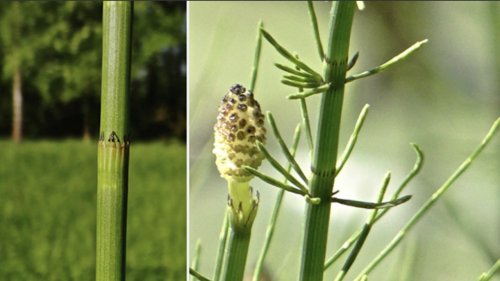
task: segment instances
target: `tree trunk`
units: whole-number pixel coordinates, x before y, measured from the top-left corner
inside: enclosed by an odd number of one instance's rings
[[[13,78],[13,93],[12,91],[13,99],[13,113],[12,134],[12,138],[14,142],[19,143],[22,139],[22,106],[23,102],[22,95],[22,90],[21,71],[19,67],[17,67],[14,73]]]
[[[89,122],[89,115],[90,113],[88,97],[87,99],[86,95],[83,99],[83,131],[82,138],[84,142],[89,142],[91,138]]]

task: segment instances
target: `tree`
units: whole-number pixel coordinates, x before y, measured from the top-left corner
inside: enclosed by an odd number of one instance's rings
[[[12,99],[13,103],[12,108],[12,137],[15,142],[20,142],[22,139],[22,128],[23,120],[22,116],[23,106],[22,83],[23,70],[32,66],[31,64],[36,53],[37,44],[36,43],[36,37],[31,36],[37,32],[32,32],[40,27],[37,23],[40,14],[36,10],[27,17],[24,13],[24,7],[28,5],[32,7],[32,3],[10,2],[12,3],[3,3],[0,16],[0,36],[1,46],[6,57],[4,58],[3,69],[4,76],[12,78]]]

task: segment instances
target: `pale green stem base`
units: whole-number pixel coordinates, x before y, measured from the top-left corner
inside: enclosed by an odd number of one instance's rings
[[[117,280],[125,280],[126,232],[127,204],[129,144],[122,144],[118,142],[104,140],[100,140],[98,148],[98,179],[97,202],[97,242],[96,265],[96,280],[100,281]]]

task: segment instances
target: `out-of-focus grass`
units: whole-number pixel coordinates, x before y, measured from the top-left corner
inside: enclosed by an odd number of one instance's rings
[[[29,141],[16,145],[3,139],[0,143],[0,280],[95,280],[96,164],[97,145],[74,140],[62,141]],[[127,251],[127,280],[185,280],[186,215],[185,168],[185,145],[178,143],[155,143],[133,144],[131,148],[129,180]]]

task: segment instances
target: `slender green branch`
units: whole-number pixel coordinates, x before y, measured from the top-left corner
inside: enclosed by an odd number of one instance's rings
[[[339,203],[345,205],[359,208],[372,209],[382,209],[391,208],[404,203],[411,199],[412,195],[408,195],[396,199],[384,202],[380,202],[376,203],[362,201],[352,200],[348,200],[335,197],[334,196],[331,200],[332,203]]]
[[[421,220],[426,213],[449,188],[471,164],[483,150],[493,137],[500,125],[500,118],[498,118],[493,125],[480,144],[459,167],[445,182],[424,204],[415,214],[410,220],[398,233],[393,239],[380,253],[360,274],[357,279],[363,275],[371,272],[401,241],[417,222]]]
[[[105,2],[103,6],[103,29],[102,84],[100,134],[98,149],[97,200],[96,281],[125,280],[127,205],[128,183],[128,167],[130,143],[128,137],[128,113],[130,69],[131,39],[133,4],[129,2]]]
[[[301,98],[300,101],[301,114],[303,127],[306,132],[306,136],[309,148],[310,159],[312,159],[313,155],[313,148],[314,146],[313,142],[311,129],[309,115],[307,107],[307,102],[306,104],[305,98]],[[303,93],[303,89],[299,87],[299,93]],[[300,71],[300,68],[296,67],[296,71]],[[296,58],[299,59],[298,55],[296,53]],[[318,81],[321,82],[323,81]]]
[[[331,89],[330,85],[332,84],[328,83],[314,89],[306,91],[293,94],[287,96],[288,99],[301,99],[306,98],[313,95],[322,93],[326,92]]]
[[[265,182],[269,184],[290,192],[301,195],[303,196],[307,194],[307,193],[301,190],[287,184],[285,184],[280,181],[260,172],[257,170],[251,167],[245,166],[244,169],[255,176],[256,176]]]
[[[393,194],[390,200],[396,200],[400,194],[408,184],[418,173],[421,169],[424,160],[424,156],[420,148],[415,144],[411,144],[417,156],[417,158],[413,168],[408,174]],[[347,251],[357,240],[361,234],[362,230],[358,230],[350,236],[348,240],[343,243],[342,247],[335,252],[331,258],[329,258],[324,267],[324,270],[328,269],[331,265]],[[390,209],[385,209],[376,216],[375,223],[386,214]]]
[[[192,262],[191,267],[194,271],[197,271],[200,265],[201,253],[201,240],[198,239],[195,248],[195,254]],[[191,281],[200,280],[193,276],[192,276]]]
[[[428,39],[425,39],[414,44],[410,47],[401,53],[383,64],[372,69],[361,73],[350,76],[346,78],[345,83],[351,82],[355,80],[376,74],[381,72],[387,69],[392,66],[408,57],[412,53],[420,48],[424,44],[428,42]]]
[[[275,228],[277,223],[278,216],[280,212],[283,198],[284,196],[284,190],[279,190],[278,193],[271,216],[270,220],[267,227],[266,234],[262,248],[258,259],[255,268],[252,280],[255,281],[259,281],[262,269],[263,264],[268,252],[274,233]],[[300,131],[300,125],[296,127],[294,134],[291,151],[292,156],[294,156],[296,152],[299,143],[301,130]],[[292,167],[290,163],[287,168],[287,170],[289,173]],[[285,185],[287,181],[286,177],[283,182]]]
[[[271,156],[267,149],[261,144],[263,143],[257,143],[258,148],[273,167],[298,188],[305,193],[308,193],[307,187],[304,185],[299,181],[292,175],[280,164],[278,162],[275,158]]]
[[[191,275],[201,281],[211,281],[211,280],[205,277],[201,274],[196,271],[195,269],[191,268],[189,270],[190,275]]]
[[[283,153],[291,165],[294,170],[307,185],[308,181],[308,180],[304,173],[290,151],[289,150],[282,137],[279,131],[274,118],[271,112],[267,112],[267,117],[271,126],[274,135],[278,142]],[[307,187],[303,189],[307,190]]]
[[[356,259],[375,221],[378,210],[376,209],[371,212],[369,217],[363,227],[360,236],[355,245],[353,249],[345,262],[340,272],[336,275],[335,281],[342,281]],[[380,189],[377,201],[379,203],[381,203],[387,189],[391,176],[389,171],[385,176],[383,180],[382,185]]]
[[[498,259],[492,267],[486,272],[482,273],[480,277],[476,280],[481,281],[489,281],[496,273],[500,271],[500,259]]]
[[[254,91],[257,77],[260,59],[262,40],[262,36],[260,31],[263,27],[263,23],[260,19],[258,26],[258,30],[256,38],[256,46],[255,50],[253,66],[252,67],[250,89],[252,91]]]
[[[297,82],[306,83],[316,83],[317,85],[317,81],[315,80],[311,77],[307,77],[307,78],[302,76],[288,75],[284,75],[283,78],[285,80],[289,80]]]
[[[281,64],[275,63],[274,65],[278,68],[284,71],[294,75],[302,77],[306,79],[315,81],[319,82],[323,82],[322,81],[321,77],[319,78],[308,73],[297,70],[294,69]]]
[[[322,85],[315,82],[302,82],[285,79],[282,79],[281,82],[282,84],[293,87],[300,88],[316,88]]]
[[[360,130],[361,130],[365,120],[368,112],[369,106],[367,103],[363,108],[358,118],[353,132],[351,135],[345,150],[344,151],[342,155],[338,165],[337,166],[335,174],[338,175],[344,166],[351,154],[357,141]]]
[[[311,20],[311,23],[314,31],[314,35],[320,59],[323,61],[325,57],[323,48],[320,36],[317,19],[312,0],[308,0],[308,9]]]
[[[311,197],[320,199],[319,204],[307,204],[300,275],[300,281],[323,281],[323,266],[325,261],[331,206],[330,199],[334,185],[335,177],[335,168],[338,151],[338,143],[344,91],[344,82],[346,77],[349,43],[355,7],[355,2],[347,1],[337,1],[332,7],[329,30],[330,35],[328,47],[325,59],[327,63],[324,76],[326,83],[331,85],[326,93],[322,95],[318,125],[318,133],[311,168],[313,175],[310,183]]]
[[[307,105],[305,98],[301,98],[300,100],[300,104],[302,121],[303,126],[306,133],[306,137],[309,149],[309,153],[312,159],[312,154],[314,149],[314,145],[311,128],[309,115]]]
[[[261,32],[265,39],[284,57],[297,66],[301,69],[318,78],[321,79],[321,75],[316,72],[311,68],[307,65],[293,56],[290,52],[280,45],[265,29],[261,28]]]
[[[219,281],[221,277],[222,268],[224,263],[224,257],[225,249],[227,241],[227,237],[229,225],[228,220],[228,213],[226,210],[224,217],[220,234],[219,235],[219,243],[217,252],[215,269],[213,279],[215,281]]]

